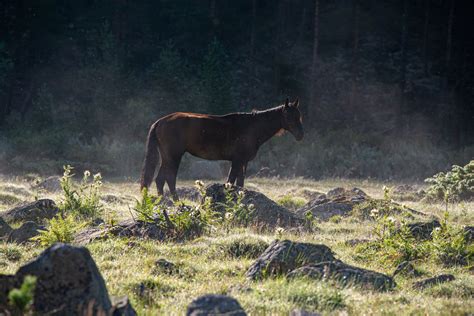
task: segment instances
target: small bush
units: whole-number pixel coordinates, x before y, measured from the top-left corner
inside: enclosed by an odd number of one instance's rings
[[[239,236],[228,240],[224,240],[223,244],[219,245],[219,248],[223,249],[225,253],[234,258],[256,258],[262,254],[268,246],[268,243],[261,239],[253,237],[247,236]]]
[[[64,216],[59,214],[53,218],[49,221],[47,230],[39,230],[39,235],[36,236],[30,239],[36,241],[38,241],[41,245],[46,247],[51,245],[57,242],[67,243],[71,243],[74,239],[75,233],[85,226],[76,218],[72,214]]]
[[[32,304],[33,304],[34,292],[36,285],[36,277],[28,275],[24,279],[20,289],[12,289],[8,294],[9,301],[12,306],[17,309],[23,313],[27,311]]]
[[[445,203],[467,199],[474,197],[474,160],[471,160],[468,164],[463,167],[456,165],[452,166],[452,170],[445,173],[441,172],[424,180],[430,185],[427,190],[427,195],[431,198],[445,201]]]
[[[89,171],[85,171],[81,183],[78,185],[74,185],[72,178],[74,176],[72,167],[68,165],[64,167],[64,174],[60,181],[64,196],[62,201],[60,207],[64,212],[74,214],[81,218],[89,218],[93,219],[99,217],[102,212],[102,207],[100,203],[100,191],[102,184],[102,178],[100,173],[95,174],[91,180],[91,175]]]
[[[432,238],[431,249],[433,254],[437,260],[446,265],[467,264],[471,263],[474,258],[474,245],[468,243],[464,232],[460,229],[456,229],[448,223],[448,213],[446,213],[440,227],[435,228],[432,234]]]
[[[245,205],[242,201],[245,196],[245,192],[241,191],[235,192],[231,184],[227,183],[224,188],[225,194],[225,202],[223,203],[219,202],[218,205],[224,207],[224,213],[223,224],[228,228],[239,226],[247,226],[251,222],[253,214],[255,210],[255,206],[252,204]]]
[[[0,254],[8,260],[13,262],[18,261],[22,258],[22,254],[20,249],[18,249],[18,247],[14,245],[5,244],[5,246],[1,248],[0,249]]]
[[[329,221],[336,224],[341,222],[342,220],[342,216],[338,215],[335,215],[331,217],[330,216]]]

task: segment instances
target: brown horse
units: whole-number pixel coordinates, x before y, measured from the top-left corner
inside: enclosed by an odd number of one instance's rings
[[[223,115],[212,115],[178,112],[170,114],[156,121],[151,127],[148,134],[145,158],[141,178],[141,188],[149,188],[159,161],[158,148],[161,155],[161,164],[155,181],[159,194],[163,195],[163,188],[166,181],[174,199],[177,199],[176,190],[176,178],[180,162],[184,153],[187,152],[195,156],[209,160],[226,160],[231,161],[231,167],[227,181],[233,185],[237,179],[237,186],[243,186],[247,165],[250,160],[254,159],[260,146],[276,134],[287,130],[299,141],[304,135],[298,99],[291,104],[287,98],[285,104],[266,110],[247,113],[234,113]]]

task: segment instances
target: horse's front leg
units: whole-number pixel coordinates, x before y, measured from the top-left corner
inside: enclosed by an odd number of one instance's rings
[[[241,173],[242,167],[243,169],[243,165],[241,162],[237,161],[232,161],[231,169],[230,169],[227,181],[227,183],[234,185],[235,182],[237,178]]]
[[[244,182],[245,176],[246,175],[247,163],[244,163],[240,169],[239,168],[239,172],[237,176],[237,180],[236,185],[240,187],[242,187],[244,186]]]

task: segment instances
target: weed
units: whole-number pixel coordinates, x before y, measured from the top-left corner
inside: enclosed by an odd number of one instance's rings
[[[102,184],[102,178],[100,173],[95,174],[91,180],[91,175],[89,171],[85,171],[82,180],[79,185],[74,185],[72,178],[74,175],[72,166],[68,165],[64,167],[64,174],[60,181],[64,196],[62,201],[60,207],[64,212],[73,214],[83,218],[96,218],[100,216],[102,212],[102,207],[100,203],[100,191]]]
[[[71,214],[65,215],[58,214],[53,218],[49,221],[47,230],[39,230],[39,235],[36,236],[30,239],[39,242],[43,246],[49,246],[57,242],[67,243],[71,243],[74,239],[74,234],[86,225],[82,222],[81,222],[75,217]]]
[[[12,289],[8,294],[9,301],[12,306],[22,312],[22,314],[26,312],[33,303],[34,292],[36,285],[36,277],[29,275],[25,277],[21,286],[19,289]]]
[[[291,210],[295,210],[301,207],[305,204],[306,204],[306,200],[298,197],[294,197],[290,195],[284,195],[284,196],[278,199],[277,202],[280,205],[286,208]]]

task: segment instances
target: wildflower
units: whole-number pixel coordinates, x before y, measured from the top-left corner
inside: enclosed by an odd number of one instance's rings
[[[203,181],[199,180],[197,180],[196,179],[195,184],[198,188],[202,188],[204,185]]]
[[[370,217],[376,218],[376,216],[377,218],[379,214],[379,210],[374,208],[374,210],[373,208],[370,212]]]
[[[252,204],[248,204],[248,208],[251,210],[255,209],[255,205],[251,203]]]
[[[243,198],[245,194],[244,191],[240,190],[238,193],[239,197]]]
[[[228,190],[232,188],[232,184],[229,182],[228,182],[224,185],[225,189],[227,189]]]
[[[390,216],[391,217],[387,217],[387,221],[393,224],[396,223],[396,219],[394,217]]]
[[[225,219],[228,220],[232,220],[233,216],[233,213],[232,212],[229,212],[225,213]]]
[[[89,170],[85,170],[84,173],[84,177],[87,178],[91,176],[89,175],[91,175]]]
[[[101,173],[95,173],[93,177],[94,181],[97,181],[102,179]]]

